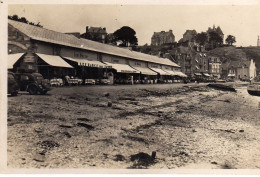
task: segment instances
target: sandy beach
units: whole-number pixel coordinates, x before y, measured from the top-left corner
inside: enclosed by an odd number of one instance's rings
[[[260,130],[259,107],[260,97],[248,95],[245,85],[236,85],[237,92],[231,92],[216,90],[208,87],[204,84],[196,84],[134,85],[102,86],[79,86],[54,88],[46,95],[30,95],[24,91],[16,97],[8,97],[8,138],[7,142],[8,148],[8,168],[92,168],[128,169],[137,168],[162,169],[190,168],[211,169],[260,169]],[[153,152],[156,158],[151,157]]]

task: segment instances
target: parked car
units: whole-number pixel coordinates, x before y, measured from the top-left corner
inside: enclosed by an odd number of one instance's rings
[[[85,84],[88,85],[88,84],[91,85],[95,85],[96,81],[93,79],[85,79]]]
[[[8,94],[12,94],[10,95],[15,96],[17,95],[19,90],[19,86],[16,79],[15,74],[11,72],[8,72]]]
[[[34,95],[38,93],[42,94],[46,94],[50,89],[50,83],[46,81],[40,73],[18,73],[14,74],[17,76],[19,86],[21,91],[27,91],[31,94]]]
[[[100,83],[106,85],[110,83],[111,82],[107,79],[102,79],[101,78]]]

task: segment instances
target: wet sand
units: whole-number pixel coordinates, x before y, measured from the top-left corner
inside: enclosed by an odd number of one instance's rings
[[[115,169],[124,168],[173,169],[178,168],[221,169],[260,169],[260,163],[260,118],[260,111],[259,107],[260,97],[248,96],[245,86],[236,87],[237,93],[215,90],[206,86],[206,84],[169,84],[165,85],[103,86],[86,86],[55,88],[46,95],[31,95],[23,93],[16,97],[8,97],[8,167],[17,168],[111,168]],[[152,152],[156,152],[155,160],[151,157]]]

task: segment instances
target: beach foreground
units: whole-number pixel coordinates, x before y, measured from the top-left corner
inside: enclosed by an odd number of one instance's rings
[[[211,169],[260,169],[260,130],[259,107],[260,97],[248,96],[245,86],[236,87],[237,92],[220,91],[208,87],[204,84],[166,84],[162,85],[80,86],[55,88],[46,95],[30,95],[24,92],[16,97],[8,97],[8,128],[7,151],[9,168],[111,168],[115,169],[138,168],[161,169],[190,168]]]

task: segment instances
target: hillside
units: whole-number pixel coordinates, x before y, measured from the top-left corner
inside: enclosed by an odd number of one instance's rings
[[[233,46],[228,46],[230,47],[224,47],[216,48],[212,50],[209,51],[209,54],[221,57],[225,57],[235,61],[238,60],[245,60],[247,57],[246,53],[241,49],[239,48],[237,48]]]
[[[209,54],[221,57],[229,58],[229,59],[234,61],[240,60],[244,60],[248,58],[252,58],[255,62],[256,64],[257,72],[260,72],[260,48],[254,47],[243,47],[237,48],[233,46],[228,46],[230,47],[222,47],[214,49],[210,51],[209,50]]]
[[[260,70],[260,48],[254,47],[245,47],[247,48],[242,48],[242,49],[246,54],[249,58],[253,58],[256,64],[256,66],[259,74]]]

